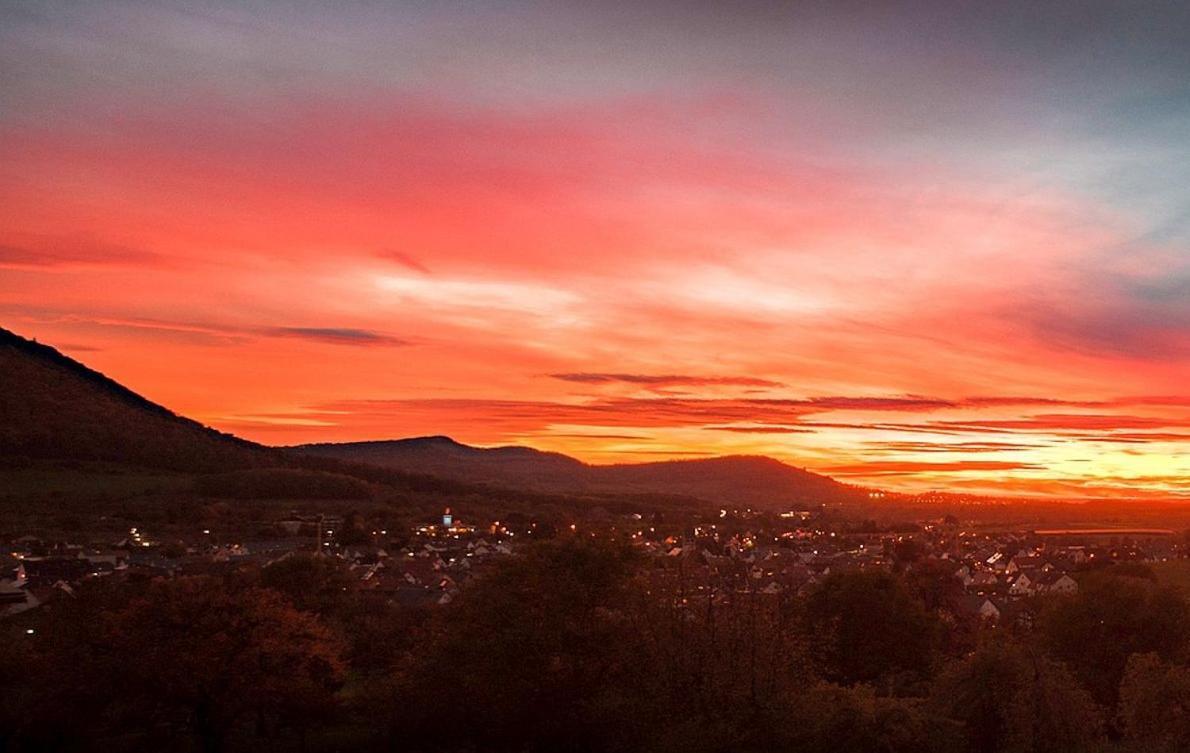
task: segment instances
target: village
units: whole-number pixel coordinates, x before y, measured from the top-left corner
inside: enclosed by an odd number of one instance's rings
[[[1164,529],[981,530],[963,526],[951,516],[892,527],[835,519],[816,509],[776,513],[721,509],[718,514],[667,521],[660,516],[636,513],[559,525],[534,521],[471,521],[446,507],[440,516],[399,531],[379,528],[348,537],[342,518],[314,513],[293,513],[273,522],[274,537],[240,541],[218,539],[206,528],[190,542],[157,541],[150,532],[133,526],[122,539],[105,544],[48,541],[25,535],[0,546],[0,619],[14,617],[54,600],[69,600],[82,582],[99,578],[138,580],[204,574],[237,567],[265,567],[295,556],[325,557],[346,568],[358,598],[405,606],[448,605],[468,583],[534,540],[568,536],[605,537],[626,542],[644,558],[643,575],[659,584],[682,582],[684,596],[723,601],[741,593],[783,598],[805,596],[831,572],[878,570],[909,574],[928,572],[944,580],[946,598],[937,607],[953,619],[995,623],[1030,619],[1040,596],[1076,594],[1081,574],[1126,563],[1154,563],[1188,556],[1183,537]]]

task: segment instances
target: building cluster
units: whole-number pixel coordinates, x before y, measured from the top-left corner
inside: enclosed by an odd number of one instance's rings
[[[1078,593],[1080,573],[1124,562],[1158,562],[1182,555],[1172,531],[1149,529],[1071,529],[1058,531],[1035,531],[1027,533],[959,533],[952,548],[942,555],[956,564],[954,574],[968,594],[968,607],[982,618],[992,620],[1015,619],[1023,602],[1040,595],[1065,595]]]
[[[689,534],[649,538],[641,534],[634,545],[663,565],[649,575],[659,586],[666,581],[671,592],[725,601],[742,593],[804,595],[832,572],[871,570],[938,573],[949,582],[944,608],[958,618],[998,621],[1016,620],[1035,607],[1033,596],[1077,594],[1082,573],[1123,562],[1157,562],[1185,555],[1173,531],[1149,529],[975,532],[962,530],[956,521],[931,520],[918,524],[913,531],[846,530],[800,514],[777,516],[738,515],[734,525],[717,523],[694,526]]]
[[[72,598],[82,581],[111,577],[125,581],[210,573],[224,566],[267,566],[293,556],[321,556],[343,563],[361,596],[410,604],[449,604],[461,585],[492,562],[511,553],[512,532],[497,524],[481,528],[459,521],[447,511],[441,524],[415,526],[404,546],[386,547],[388,530],[373,531],[373,543],[348,545],[341,542],[342,519],[323,515],[290,515],[276,522],[277,538],[238,542],[216,542],[205,528],[192,544],[157,542],[136,526],[121,540],[100,546],[46,541],[29,535],[0,546],[0,618],[11,617],[57,599]]]
[[[462,584],[482,571],[494,561],[512,553],[512,548],[506,541],[490,539],[481,534],[446,541],[418,539],[390,555],[382,549],[348,548],[343,555],[351,564],[351,570],[359,576],[359,592],[366,597],[407,605],[446,604],[453,600]]]
[[[762,513],[751,510],[721,510],[717,516],[665,521],[658,515],[630,514],[556,527],[531,521],[470,523],[447,510],[440,517],[402,531],[359,531],[347,538],[342,519],[324,515],[291,515],[274,522],[275,538],[233,543],[216,541],[205,528],[190,544],[161,543],[136,526],[120,540],[104,546],[50,543],[26,536],[0,548],[0,617],[12,616],[58,598],[70,598],[82,580],[106,577],[141,579],[208,573],[221,566],[254,565],[262,567],[299,554],[327,557],[342,563],[360,597],[405,605],[448,604],[468,580],[514,552],[515,545],[539,535],[609,536],[628,541],[652,563],[645,573],[664,592],[721,601],[747,594],[781,597],[805,595],[831,573],[858,570],[941,573],[956,596],[949,608],[958,616],[986,620],[1015,619],[1022,604],[1039,595],[1077,593],[1082,572],[1112,563],[1161,560],[1183,555],[1172,531],[1145,530],[996,532],[965,530],[952,518],[887,529],[827,519],[822,510]]]

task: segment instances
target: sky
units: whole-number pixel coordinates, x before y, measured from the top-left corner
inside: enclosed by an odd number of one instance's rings
[[[749,3],[56,3],[0,2],[0,325],[53,346],[178,412],[254,440],[276,445],[443,434],[478,445],[525,444],[603,463],[761,453],[854,483],[910,492],[936,489],[1017,495],[1190,497],[1190,44],[1190,5],[1174,3]]]

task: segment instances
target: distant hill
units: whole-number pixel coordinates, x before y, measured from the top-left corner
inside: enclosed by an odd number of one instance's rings
[[[0,328],[0,456],[63,460],[108,461],[143,467],[187,471],[227,470],[275,463],[279,452],[215,430],[177,415],[50,347]]]
[[[763,456],[729,456],[716,458],[615,465],[589,465],[566,455],[516,446],[485,448],[469,446],[442,436],[371,442],[313,444],[287,448],[301,453],[427,474],[469,482],[517,487],[557,493],[592,494],[666,494],[772,509],[801,504],[841,501],[860,497],[859,490],[823,476]]]
[[[215,430],[181,416],[51,348],[0,328],[0,460],[106,461],[130,466],[201,473],[281,466],[348,475],[374,483],[430,493],[494,493],[502,489],[568,495],[656,495],[771,508],[855,498],[857,490],[820,475],[764,457],[742,456],[610,466],[589,465],[566,455],[517,446],[490,448],[472,447],[441,436],[389,441],[306,445],[290,448],[269,448]],[[487,492],[475,488],[476,483],[495,488]]]

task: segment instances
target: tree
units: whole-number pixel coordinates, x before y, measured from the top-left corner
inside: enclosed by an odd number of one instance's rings
[[[1157,575],[1149,565],[1139,562],[1120,562],[1112,566],[1108,572],[1111,576],[1118,577],[1129,577],[1143,579],[1156,583],[1158,579]]]
[[[877,681],[899,672],[922,674],[929,670],[937,635],[937,624],[897,578],[884,572],[856,571],[830,574],[808,598],[805,607],[808,636],[817,643],[827,679],[846,684]]]
[[[635,714],[630,696],[635,669],[625,648],[633,638],[621,611],[628,599],[631,554],[626,550],[578,539],[564,539],[540,544],[476,582],[435,622],[429,642],[406,681],[401,704],[405,716],[393,723],[406,734],[406,745],[426,744],[430,747],[471,744],[485,750],[580,750],[596,748]],[[440,715],[449,708],[453,721],[444,727]]]
[[[312,613],[325,617],[342,609],[348,600],[349,589],[357,582],[342,561],[326,557],[303,554],[293,554],[268,565],[260,571],[260,584],[264,587],[281,593],[300,611]]]
[[[274,467],[239,470],[197,476],[194,482],[194,492],[207,497],[234,499],[365,499],[372,495],[372,488],[361,479],[347,475],[322,471],[294,468]]]
[[[970,657],[942,674],[934,689],[933,704],[943,714],[963,724],[971,750],[977,753],[1061,753],[1084,750],[1096,739],[1101,725],[1098,710],[1092,699],[1067,669],[1035,649],[994,641],[983,646]]]
[[[1119,688],[1130,655],[1137,653],[1153,653],[1169,661],[1184,652],[1190,628],[1190,612],[1185,601],[1175,589],[1159,586],[1142,579],[1101,575],[1086,579],[1077,595],[1053,600],[1043,612],[1040,623],[1041,633],[1046,646],[1055,657],[1067,663],[1100,703],[1109,707],[1115,707]]]
[[[892,546],[892,553],[896,562],[899,567],[903,567],[917,562],[925,555],[926,548],[923,544],[915,539],[908,537],[900,537]]]
[[[757,751],[781,750],[790,751],[830,751],[834,753],[867,753],[874,750],[889,753],[926,753],[933,751],[952,753],[963,748],[961,732],[958,724],[940,717],[912,700],[878,697],[870,687],[860,686],[849,688],[830,685],[820,685],[809,690],[789,708],[785,725],[776,731],[779,743],[754,746]]]
[[[29,719],[28,710],[32,705],[35,690],[31,681],[35,675],[36,659],[33,649],[33,640],[26,632],[23,624],[19,627],[10,622],[0,623],[0,696],[4,699],[0,706],[0,751],[19,750]]]
[[[920,600],[927,611],[952,610],[958,602],[964,598],[966,594],[961,581],[954,575],[957,569],[953,560],[923,559],[915,563],[905,576],[905,581],[911,593]]]
[[[126,590],[108,578],[91,581],[75,589],[75,597],[55,600],[21,616],[19,627],[6,620],[0,639],[5,648],[0,653],[0,696],[4,710],[0,717],[8,743],[0,749],[18,751],[46,751],[86,749],[85,741],[95,737],[106,727],[105,713],[121,684],[99,623],[105,606],[124,601]]]
[[[1138,749],[1155,753],[1166,751],[1171,753],[1190,749],[1190,668],[1165,662],[1155,654],[1133,654],[1128,661],[1120,689],[1119,724],[1124,738]]]
[[[155,582],[123,609],[107,617],[104,627],[105,654],[121,679],[115,701],[130,718],[179,723],[192,730],[205,753],[221,752],[230,733],[247,719],[261,723],[299,723],[322,714],[331,706],[341,673],[338,645],[316,619],[291,607],[278,592],[257,588],[229,591],[220,581],[191,577]]]

